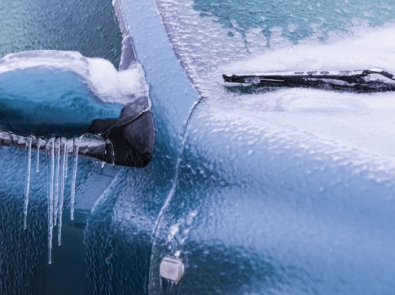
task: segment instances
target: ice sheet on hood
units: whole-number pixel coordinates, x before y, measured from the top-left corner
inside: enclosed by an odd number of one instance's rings
[[[234,28],[225,27],[216,14],[205,14],[195,8],[196,1],[184,0],[157,0],[158,6],[172,44],[178,57],[191,81],[207,103],[230,112],[236,111],[255,122],[271,122],[273,129],[290,130],[310,135],[343,147],[354,148],[384,158],[395,158],[393,148],[395,141],[392,130],[395,123],[395,93],[358,94],[309,89],[291,89],[283,88],[268,92],[264,90],[254,91],[245,88],[241,90],[223,82],[222,74],[277,71],[318,70],[355,70],[379,67],[395,73],[395,46],[393,42],[389,42],[395,34],[395,24],[382,15],[383,21],[381,27],[371,26],[362,19],[350,19],[348,26],[339,31],[335,25],[323,42],[319,37],[322,33],[319,28],[309,37],[299,40],[296,45],[283,36],[280,29],[272,27],[271,43],[268,48],[266,38],[258,29],[252,27],[245,31],[245,37],[248,42],[248,50],[240,34],[229,37],[228,32]],[[306,145],[313,144],[305,141]],[[234,22],[233,27],[239,23]]]

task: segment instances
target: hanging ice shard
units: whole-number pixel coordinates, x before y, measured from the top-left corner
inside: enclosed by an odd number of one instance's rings
[[[59,186],[60,166],[60,147],[61,149],[60,142],[60,138],[58,138],[55,143],[56,149],[55,148],[56,154],[56,165],[55,184],[54,204],[54,214],[53,218],[54,222],[54,226],[56,226],[57,220],[58,209],[59,191]]]
[[[49,156],[48,163],[48,264],[52,264],[52,246],[53,226],[53,211],[54,203],[53,205],[54,184],[55,152],[54,147],[55,149],[55,144],[54,137],[48,141],[47,147],[48,151],[47,152]]]
[[[64,164],[64,178],[68,178],[68,156],[67,158],[68,154],[68,145],[69,141],[66,139],[65,138],[64,149],[64,160],[63,158]]]
[[[74,138],[73,141],[73,146],[74,150],[73,157],[73,173],[71,187],[70,207],[70,216],[71,220],[74,220],[74,205],[75,199],[76,181],[77,177],[78,161],[78,152],[79,148],[80,138]]]
[[[24,208],[23,212],[24,216],[24,221],[23,226],[25,230],[27,227],[27,221],[28,205],[30,188],[31,164],[31,157],[32,139],[33,138],[29,137],[26,142],[27,152],[27,159],[26,176],[25,193]]]
[[[37,148],[36,146],[37,150],[36,163],[36,172],[39,172],[40,156],[40,154],[41,140],[39,137],[36,142]]]
[[[67,140],[62,138],[63,146],[62,165],[60,181],[60,194],[59,198],[58,215],[58,246],[62,245],[61,244],[61,240],[62,220],[63,207],[64,199],[64,189],[65,181],[67,170],[67,164],[68,156],[67,151],[68,153],[67,146]]]

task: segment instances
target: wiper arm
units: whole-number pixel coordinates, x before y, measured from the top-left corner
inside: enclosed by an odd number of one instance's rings
[[[381,69],[370,69],[368,70],[344,71],[310,71],[280,72],[264,73],[241,75],[223,75],[224,81],[232,83],[239,83],[260,86],[274,86],[297,87],[317,88],[331,90],[337,90],[361,92],[374,92],[395,91],[395,75]],[[379,78],[375,77],[379,74]]]

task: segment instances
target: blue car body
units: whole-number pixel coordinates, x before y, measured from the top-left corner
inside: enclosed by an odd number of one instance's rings
[[[395,289],[394,210],[394,158],[384,139],[392,142],[391,132],[378,130],[377,134],[369,133],[375,125],[371,120],[383,115],[341,110],[341,115],[352,119],[341,122],[337,113],[283,113],[251,107],[243,94],[235,96],[230,91],[216,92],[217,86],[205,85],[199,70],[187,57],[200,57],[207,53],[193,53],[201,47],[182,46],[176,24],[164,10],[164,1],[118,0],[114,4],[124,37],[131,36],[135,58],[142,64],[149,89],[155,128],[155,145],[152,159],[146,168],[113,167],[85,159],[80,161],[75,222],[65,225],[65,244],[54,248],[53,265],[46,265],[46,169],[44,160],[32,180],[32,198],[27,230],[23,230],[21,224],[24,179],[14,175],[24,175],[24,151],[5,147],[0,151],[2,166],[1,190],[0,290],[5,294],[37,293],[42,294],[392,294]],[[215,8],[222,3],[213,1],[210,17],[216,17],[216,25],[225,28],[226,39],[237,33],[242,41],[249,28],[242,23],[235,26],[231,14],[223,15]],[[159,265],[164,257],[175,257],[184,263],[185,273],[181,281],[175,284],[160,277]],[[347,142],[344,138],[367,134],[366,144],[372,149],[364,150],[364,140]],[[192,12],[200,10],[207,13],[210,2],[196,1]],[[346,130],[333,141],[327,125]],[[303,30],[297,34],[309,37],[313,32]],[[272,31],[263,31],[263,35],[268,38]],[[291,34],[289,38],[292,45],[296,37]],[[281,10],[281,5],[273,2],[273,6]],[[386,118],[389,127],[393,118]],[[378,148],[372,143],[377,138]]]

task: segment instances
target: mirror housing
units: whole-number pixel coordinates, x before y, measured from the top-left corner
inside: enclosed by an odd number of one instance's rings
[[[0,60],[0,130],[20,136],[31,136],[44,139],[55,138],[72,138],[79,137],[91,133],[89,144],[82,139],[81,145],[85,147],[79,154],[107,162],[120,165],[142,167],[146,166],[151,158],[154,144],[154,128],[147,87],[141,67],[135,62],[122,71],[117,71],[108,60],[94,58],[87,58],[76,52],[42,50],[9,54]],[[3,140],[4,144],[20,145],[13,140]],[[98,144],[92,144],[92,140],[97,140]]]

